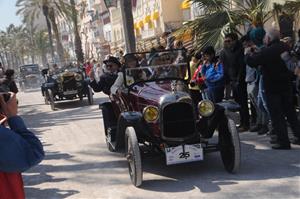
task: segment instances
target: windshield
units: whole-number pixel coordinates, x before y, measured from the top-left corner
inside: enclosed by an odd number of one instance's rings
[[[75,66],[71,65],[66,65],[68,66],[63,66],[55,68],[54,68],[50,71],[54,74],[59,75],[60,73],[69,72],[74,72],[78,73],[81,72],[79,68]]]
[[[124,56],[125,60],[124,71],[126,75],[124,75],[125,81],[125,86],[131,86],[135,84],[140,82],[151,81],[156,81],[169,79],[188,80],[190,79],[190,75],[189,66],[187,59],[185,55],[185,51],[181,50],[168,50],[170,51],[152,52],[140,53],[128,54]]]
[[[25,75],[34,74],[38,74],[40,73],[38,65],[23,65],[25,66],[21,66],[20,69],[21,74]]]

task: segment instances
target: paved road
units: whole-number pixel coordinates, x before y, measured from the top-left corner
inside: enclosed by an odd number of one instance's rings
[[[222,164],[219,153],[208,154],[203,162],[172,166],[165,166],[163,157],[153,157],[149,156],[143,157],[144,179],[142,188],[135,188],[131,184],[125,159],[122,155],[108,152],[104,141],[101,113],[96,105],[88,106],[86,101],[65,102],[59,105],[57,111],[51,111],[49,106],[44,105],[39,90],[19,94],[20,110],[28,125],[42,140],[46,151],[45,160],[39,165],[24,174],[26,196],[30,199],[34,198],[41,199],[71,198],[132,199],[146,199],[161,198],[196,199],[203,198],[207,199],[248,198],[254,199],[261,198],[284,199],[300,198],[300,146],[293,146],[293,150],[287,151],[275,151],[270,149],[267,136],[258,136],[254,133],[240,133],[242,142],[242,166],[240,172],[235,175],[226,173]],[[96,104],[105,100],[105,96],[96,94]]]

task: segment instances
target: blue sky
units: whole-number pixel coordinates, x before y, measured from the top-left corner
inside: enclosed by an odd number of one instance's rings
[[[17,8],[16,9],[15,4],[17,0],[0,0],[0,30],[5,30],[7,26],[12,23],[16,25],[22,24],[21,23],[21,18],[18,16],[16,16],[16,12]]]

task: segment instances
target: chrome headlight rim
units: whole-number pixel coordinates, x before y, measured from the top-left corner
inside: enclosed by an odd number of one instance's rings
[[[203,100],[198,103],[198,107],[199,115],[203,117],[210,117],[215,111],[215,106],[213,102],[209,100]],[[202,112],[201,109],[200,109],[203,104],[206,105],[204,104],[211,106],[211,110],[208,112]]]
[[[146,122],[151,123],[155,123],[159,118],[159,111],[158,107],[151,105],[146,106],[143,110],[143,117]],[[151,108],[156,110],[156,114],[157,114],[155,119],[151,120],[149,120],[145,117],[147,110],[151,109]]]
[[[82,81],[83,77],[82,79],[82,75],[78,74],[75,74],[74,77],[76,81]]]

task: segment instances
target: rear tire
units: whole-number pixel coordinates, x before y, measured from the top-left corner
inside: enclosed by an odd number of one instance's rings
[[[138,142],[135,129],[132,127],[127,127],[125,133],[126,157],[128,162],[129,173],[131,180],[132,184],[137,187],[141,186],[142,182],[143,174],[142,167],[141,156]]]
[[[230,173],[237,173],[240,167],[241,157],[241,152],[239,135],[234,121],[228,117],[224,117],[224,118],[219,127],[219,141],[220,151],[223,163],[226,170]]]
[[[89,85],[88,87],[87,94],[88,100],[88,104],[91,105],[93,104],[93,92],[91,87]]]
[[[46,91],[44,91],[44,99],[45,105],[49,105],[49,103],[48,98],[49,100],[48,92]]]
[[[55,106],[54,97],[51,89],[47,89],[48,97],[49,102],[52,110],[54,111],[55,110]]]

